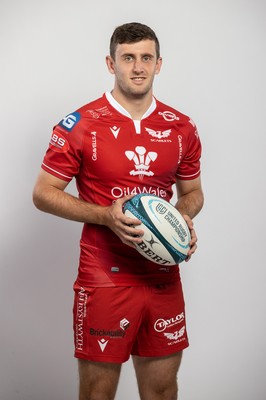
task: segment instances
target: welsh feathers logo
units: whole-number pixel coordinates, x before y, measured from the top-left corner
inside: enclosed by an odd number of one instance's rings
[[[129,150],[125,152],[126,157],[131,161],[133,161],[135,169],[134,169],[130,171],[130,175],[134,176],[138,175],[141,180],[145,176],[153,176],[154,174],[155,173],[150,170],[150,163],[155,161],[156,160],[158,155],[157,153],[152,151],[148,152],[147,151],[145,147],[141,146],[137,146],[134,151]]]

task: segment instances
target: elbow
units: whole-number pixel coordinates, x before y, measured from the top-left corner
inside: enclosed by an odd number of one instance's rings
[[[40,190],[35,185],[32,195],[32,200],[34,205],[38,210],[43,211],[44,211],[44,203],[42,194]]]
[[[204,194],[202,190],[199,190],[197,197],[196,204],[196,209],[195,216],[201,211],[204,205]]]
[[[200,210],[203,208],[205,200],[204,198],[204,194],[202,190],[200,192],[200,201],[199,199],[200,203]]]

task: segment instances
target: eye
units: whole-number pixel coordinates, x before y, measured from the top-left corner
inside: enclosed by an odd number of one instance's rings
[[[132,62],[133,61],[133,57],[130,55],[126,55],[124,58],[125,61],[128,62]]]
[[[143,62],[148,62],[152,60],[152,56],[148,55],[145,55],[143,58]]]

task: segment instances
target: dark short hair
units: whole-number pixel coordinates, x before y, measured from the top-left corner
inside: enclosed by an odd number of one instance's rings
[[[158,39],[155,33],[151,28],[146,25],[139,23],[134,22],[132,23],[127,23],[117,27],[114,31],[111,37],[110,42],[110,54],[113,59],[115,59],[116,48],[118,44],[129,43],[134,43],[138,42],[142,40],[151,40],[155,42],[157,59],[160,57],[160,47]]]

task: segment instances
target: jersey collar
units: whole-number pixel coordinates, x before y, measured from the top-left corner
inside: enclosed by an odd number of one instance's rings
[[[112,92],[106,92],[105,94],[108,101],[116,110],[125,116],[131,119],[132,119],[131,115],[129,114],[127,110],[122,107],[114,98],[111,93]],[[156,101],[154,97],[153,97],[151,105],[142,117],[141,119],[147,118],[148,116],[152,114],[152,113],[156,108]]]

